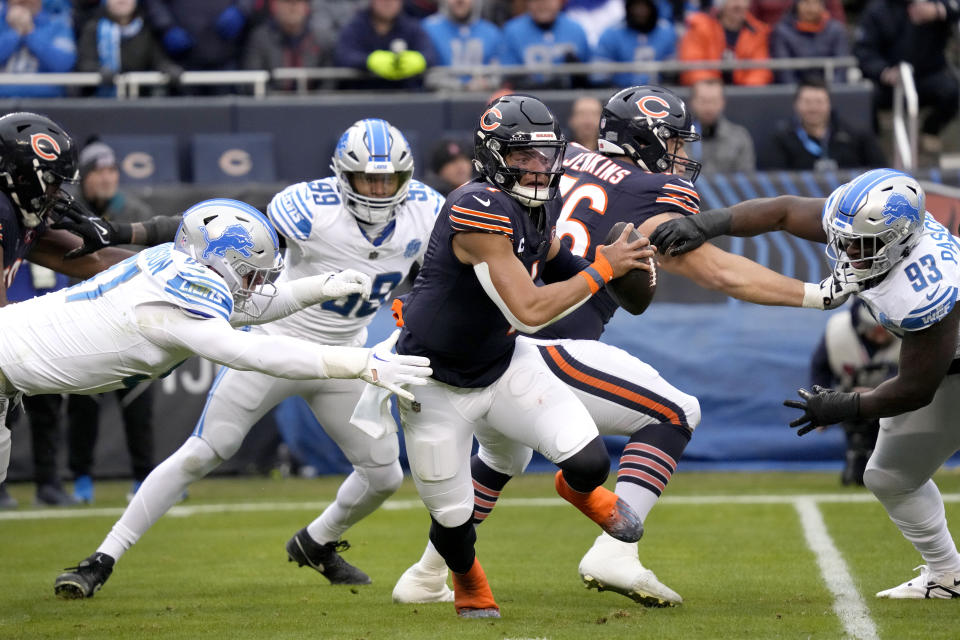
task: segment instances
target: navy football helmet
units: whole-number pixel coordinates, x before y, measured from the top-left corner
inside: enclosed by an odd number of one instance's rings
[[[492,102],[481,116],[475,132],[475,167],[479,175],[526,206],[537,207],[556,197],[563,170],[562,165],[566,142],[557,120],[544,103],[534,97],[523,95],[506,95]]]
[[[59,188],[63,182],[75,182],[78,171],[78,151],[72,139],[63,128],[45,116],[27,112],[16,112],[0,117],[0,189],[7,193],[18,208],[25,227],[36,227],[52,210],[52,205],[63,195]]]
[[[599,129],[598,151],[606,155],[627,155],[641,168],[654,173],[679,173],[678,168],[682,170],[683,177],[691,182],[695,181],[701,171],[701,163],[687,158],[683,158],[669,151],[668,140],[678,139],[684,142],[693,142],[701,139],[694,129],[692,116],[681,99],[668,89],[652,85],[642,85],[621,90],[608,100],[602,111]]]

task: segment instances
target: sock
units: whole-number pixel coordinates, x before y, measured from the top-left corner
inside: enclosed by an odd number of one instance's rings
[[[473,522],[477,525],[483,522],[489,515],[495,506],[503,488],[512,477],[496,471],[484,463],[477,454],[471,457],[471,472],[474,488],[474,509]]]
[[[319,545],[339,540],[345,531],[381,506],[384,501],[396,491],[402,481],[402,471],[398,461],[392,464],[380,467],[356,467],[340,486],[335,501],[322,512],[320,516],[307,526],[307,532]]]
[[[222,461],[209,445],[199,437],[190,437],[182,446],[148,475],[119,520],[115,524],[97,551],[108,555],[117,560],[164,514],[179,500],[182,494],[192,482],[205,476]]]
[[[902,534],[917,550],[933,573],[960,573],[960,556],[948,529],[942,497],[933,480],[929,480],[918,489],[907,494],[877,496]]]
[[[626,445],[620,459],[615,493],[631,506],[643,522],[656,503],[676,469],[677,463],[692,436],[688,430],[669,423],[661,423],[646,426],[634,433]]]

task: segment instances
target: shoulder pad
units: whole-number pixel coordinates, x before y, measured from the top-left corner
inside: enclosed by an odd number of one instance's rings
[[[448,196],[449,216],[451,227],[454,231],[491,233],[504,235],[513,241],[514,221],[511,214],[519,207],[511,197],[499,190],[476,183],[469,183],[463,187],[457,189]]]
[[[414,205],[421,210],[426,210],[432,213],[435,218],[439,213],[445,201],[445,197],[428,185],[418,180],[411,180],[407,198],[405,203],[409,205]]]
[[[309,237],[313,229],[324,217],[320,215],[325,208],[332,207],[340,208],[342,202],[336,177],[330,177],[308,182],[302,182],[289,186],[274,196],[267,208],[267,214],[277,231],[288,238],[304,240]]]
[[[224,280],[216,273],[183,252],[174,250],[171,242],[144,250],[138,255],[137,262],[143,272],[149,274],[161,290],[164,300],[173,304],[188,313],[208,318],[217,317],[228,320],[233,312],[233,298]]]

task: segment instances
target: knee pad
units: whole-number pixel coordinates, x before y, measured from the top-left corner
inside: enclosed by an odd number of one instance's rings
[[[563,470],[564,480],[577,492],[588,492],[603,484],[609,475],[610,465],[610,459],[603,441],[602,437],[598,436],[575,454],[557,465]]]
[[[903,495],[918,488],[909,486],[901,474],[887,470],[869,466],[869,462],[863,476],[864,484],[876,497]]]
[[[223,461],[209,444],[202,437],[191,436],[170,458],[177,458],[183,471],[195,480],[206,476]]]
[[[434,519],[431,524],[429,538],[436,549],[444,559],[448,567],[456,573],[463,574],[469,571],[473,564],[475,557],[475,550],[476,534],[473,522],[469,521],[458,526],[450,527],[446,526]]]
[[[525,470],[532,458],[533,450],[526,446],[503,438],[503,446],[487,447],[481,444],[478,449],[477,455],[484,464],[494,471],[511,477],[519,475]]]
[[[370,490],[378,494],[390,495],[396,492],[401,486],[403,479],[403,472],[401,467],[399,461],[395,461],[389,465],[374,467],[356,467],[355,470],[366,478]]]
[[[443,507],[431,511],[433,519],[440,525],[446,528],[455,528],[464,525],[464,523],[472,523],[474,508],[473,500],[471,495],[471,501],[467,504],[462,504]]]

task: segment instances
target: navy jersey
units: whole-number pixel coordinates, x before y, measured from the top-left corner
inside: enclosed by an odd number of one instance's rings
[[[687,215],[699,213],[699,197],[692,183],[676,175],[647,172],[628,162],[614,160],[576,145],[569,145],[564,158],[565,173],[560,186],[564,204],[557,226],[557,234],[571,252],[593,262],[596,245],[603,244],[612,226],[618,222],[631,222],[638,227],[649,218],[662,213],[672,212]],[[605,325],[617,310],[617,305],[605,290],[601,290],[579,309],[538,333],[537,337],[556,338],[599,339]]]
[[[36,241],[46,229],[45,221],[31,230],[25,227],[15,205],[5,193],[0,192],[0,245],[3,251],[3,274],[5,286],[9,288],[12,284],[20,264],[33,247]]]
[[[498,379],[508,367],[513,351],[516,334],[505,317],[483,289],[472,267],[459,261],[453,253],[452,236],[459,232],[484,232],[504,235],[512,241],[515,254],[529,272],[534,274],[546,257],[561,205],[559,198],[538,208],[528,209],[506,194],[478,178],[454,190],[447,198],[434,226],[421,269],[410,294],[405,298],[402,310],[404,325],[397,347],[397,353],[428,356],[436,379],[452,386],[473,388],[488,386]]]

